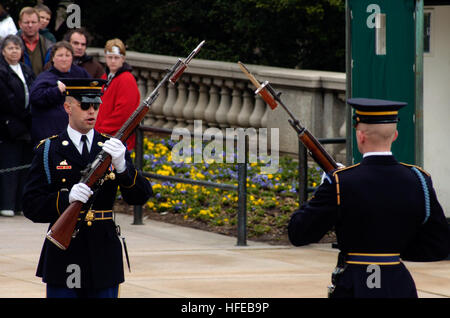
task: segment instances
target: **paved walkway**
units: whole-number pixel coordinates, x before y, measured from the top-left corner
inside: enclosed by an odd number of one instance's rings
[[[208,298],[212,297],[235,298],[247,297],[262,298],[326,297],[326,288],[336,261],[337,251],[330,248],[330,244],[318,244],[299,248],[288,246],[273,246],[257,242],[249,241],[248,246],[240,247],[236,246],[236,238],[145,219],[144,225],[131,225],[133,216],[119,214],[117,220],[126,238],[131,262],[131,273],[126,271],[126,282],[120,287],[120,298]],[[45,286],[34,274],[48,224],[35,224],[22,216],[17,216],[12,218],[0,217],[0,298],[18,297],[23,298],[36,298],[45,297]],[[432,263],[406,263],[416,282],[420,297],[450,297],[450,260]]]

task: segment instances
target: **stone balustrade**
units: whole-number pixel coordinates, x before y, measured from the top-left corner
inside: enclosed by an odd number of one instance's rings
[[[267,128],[269,136],[272,129],[279,129],[280,142],[279,147],[280,152],[296,154],[298,150],[298,137],[288,123],[288,115],[280,106],[272,111],[259,96],[254,96],[254,87],[236,63],[194,59],[175,85],[169,84],[159,90],[160,95],[151,108],[144,124],[164,128],[185,127],[192,130],[194,126],[194,120],[202,120],[203,128],[214,127],[221,129],[241,127]],[[245,64],[260,82],[268,80],[277,91],[282,92],[281,98],[297,117],[303,126],[307,127],[317,138],[346,137],[345,74],[310,70],[298,70]],[[127,62],[131,65],[143,100],[148,96],[172,65],[177,61],[176,57],[142,53],[129,51],[126,57]],[[341,162],[345,162],[345,145],[326,145],[327,149]],[[101,62],[105,63],[103,49],[91,48],[87,51]]]

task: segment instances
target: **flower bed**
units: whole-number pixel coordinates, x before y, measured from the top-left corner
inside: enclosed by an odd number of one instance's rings
[[[276,235],[285,233],[289,218],[293,211],[299,206],[298,197],[298,162],[287,156],[280,156],[279,169],[275,174],[260,174],[261,168],[265,164],[260,161],[247,164],[247,231],[249,239],[265,235],[272,232]],[[145,205],[144,213],[175,214],[187,221],[199,221],[210,227],[235,228],[237,223],[238,197],[237,191],[230,191],[196,185],[151,180],[155,195]],[[237,185],[237,164],[203,162],[194,164],[190,156],[182,162],[174,163],[172,159],[172,148],[176,142],[169,139],[160,139],[144,138],[144,161],[143,170],[161,175],[182,177],[194,180],[202,180],[216,183]],[[321,169],[314,165],[309,170],[309,187],[316,187],[321,175]]]

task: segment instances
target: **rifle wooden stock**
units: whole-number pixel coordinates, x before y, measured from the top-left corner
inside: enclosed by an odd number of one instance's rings
[[[83,205],[83,203],[79,201],[75,201],[69,205],[69,206],[53,225],[47,234],[47,238],[58,247],[61,249],[66,250],[69,245],[81,210]]]
[[[264,88],[259,91],[260,96],[264,99],[263,100],[269,105],[269,107],[273,110],[278,106],[275,100],[265,88]]]
[[[174,75],[169,79],[172,84],[175,84],[179,77],[180,77],[187,67],[188,66],[183,63]]]
[[[300,140],[305,146],[308,150],[311,156],[318,165],[327,173],[338,168],[338,167],[335,161],[328,153],[313,135],[306,129],[305,129],[303,133],[298,135]]]
[[[158,90],[169,80],[173,85],[187,67],[187,65],[199,51],[206,41],[202,41],[189,55],[184,61],[179,59],[172,67],[144,102],[134,111],[114,137],[125,142],[138,126],[144,118],[152,103],[156,100],[159,95]],[[63,250],[67,249],[72,238],[83,204],[82,202],[76,201],[69,205],[69,206],[51,227],[47,234],[47,239]],[[111,163],[111,156],[103,150],[96,156],[96,159],[89,165],[80,181],[91,188],[97,185],[99,180],[103,178]]]

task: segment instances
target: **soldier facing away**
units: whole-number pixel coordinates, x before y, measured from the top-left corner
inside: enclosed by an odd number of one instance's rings
[[[340,168],[328,174],[310,201],[301,206],[291,217],[288,227],[289,238],[292,244],[299,246],[317,242],[330,230],[334,227],[336,232],[338,245],[340,250],[337,267],[332,275],[332,284],[329,288],[329,296],[333,298],[349,298],[354,297],[373,298],[417,297],[417,292],[413,278],[400,260],[415,261],[438,261],[446,258],[450,252],[450,231],[441,206],[438,201],[430,175],[419,167],[398,162],[391,152],[391,145],[398,136],[397,127],[399,109],[406,103],[370,99],[356,98],[348,100],[348,104],[355,108],[354,118],[358,148],[363,155],[361,163],[348,167]]]

